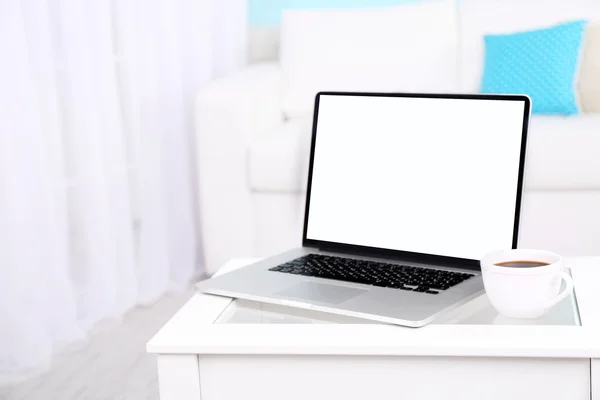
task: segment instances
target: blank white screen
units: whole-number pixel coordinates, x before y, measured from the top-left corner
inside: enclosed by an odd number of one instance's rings
[[[490,250],[511,248],[512,244],[525,102],[512,100],[445,99],[333,95],[320,95],[307,232],[308,239],[470,259],[479,259]]]

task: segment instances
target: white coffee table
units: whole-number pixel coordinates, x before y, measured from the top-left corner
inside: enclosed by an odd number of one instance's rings
[[[148,353],[156,353],[161,400],[228,400],[247,399],[268,400],[369,399],[407,399],[516,400],[520,399],[569,400],[600,399],[600,291],[600,258],[572,258],[567,261],[575,282],[575,296],[568,298],[539,320],[511,320],[498,315],[483,295],[433,324],[417,329],[377,324],[362,320],[197,293],[147,344]],[[246,265],[255,260],[237,259],[229,262],[220,273]]]

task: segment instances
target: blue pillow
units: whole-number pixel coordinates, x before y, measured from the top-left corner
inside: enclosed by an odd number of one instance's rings
[[[484,72],[481,87],[481,93],[512,94],[527,94],[532,100],[531,114],[571,115],[580,113],[576,93],[576,80],[586,21],[575,21],[542,29],[516,33],[484,36],[485,52]]]

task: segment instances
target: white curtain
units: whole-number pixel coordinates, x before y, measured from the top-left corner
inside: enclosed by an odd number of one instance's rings
[[[226,74],[245,64],[246,34],[246,6],[243,0],[0,0],[0,168],[0,384],[14,382],[50,368],[54,353],[74,343],[85,341],[88,333],[99,321],[120,316],[137,304],[152,303],[169,290],[180,290],[201,272],[201,251],[198,247],[199,226],[195,198],[195,161],[193,153],[193,99],[198,88],[214,77]]]

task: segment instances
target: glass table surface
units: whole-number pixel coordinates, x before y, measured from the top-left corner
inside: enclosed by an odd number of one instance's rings
[[[220,324],[329,324],[333,323],[344,324],[372,324],[378,322],[352,317],[337,315],[316,311],[239,299],[234,299],[213,323]],[[536,319],[514,319],[505,317],[499,314],[490,303],[485,294],[445,314],[431,324],[488,325],[548,325],[581,326],[575,292],[573,293],[555,306],[543,317]]]

